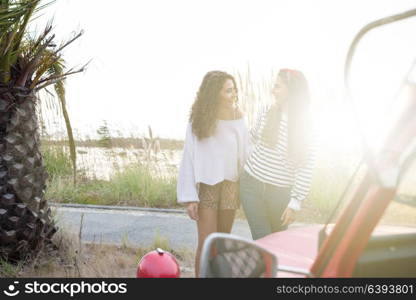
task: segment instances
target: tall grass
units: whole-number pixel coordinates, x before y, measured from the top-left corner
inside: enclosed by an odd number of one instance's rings
[[[176,206],[176,178],[172,177],[157,177],[152,174],[149,168],[143,165],[135,165],[115,174],[110,181],[109,197],[113,199],[118,199],[118,203],[129,203],[136,201],[143,206],[162,207]]]
[[[127,205],[153,207],[172,207],[176,206],[176,178],[172,177],[163,178],[154,176],[149,169],[141,165],[135,165],[116,173],[109,181],[99,180],[85,180],[80,182],[75,186],[71,185],[71,177],[53,177],[49,183],[46,193],[46,197],[49,201],[67,203],[93,204],[108,205]]]
[[[311,184],[311,189],[308,200],[315,209],[315,214],[319,215],[322,221],[326,221],[330,214],[335,208],[337,206],[338,202],[346,199],[340,199],[358,165],[358,159],[348,159],[340,155],[329,158],[321,158],[317,160]],[[355,184],[356,180],[351,183]]]
[[[42,149],[43,160],[47,171],[50,177],[65,176],[70,176],[72,173],[72,166],[70,158],[69,152],[64,149],[66,148],[62,146],[48,147],[43,145]]]
[[[270,78],[264,79],[260,81],[254,80],[249,64],[244,72],[235,72],[234,77],[235,77],[239,93],[239,100],[238,104],[244,112],[248,123],[251,127],[254,123],[257,117],[259,110],[265,105],[270,104],[272,100],[271,95],[271,90],[275,75],[272,71]]]
[[[94,160],[94,163],[106,163],[112,165],[113,173],[108,180],[99,180],[95,176],[88,178],[82,170],[78,171],[78,183],[75,187],[72,183],[72,169],[69,156],[64,147],[51,144],[43,148],[44,161],[50,176],[46,193],[46,198],[51,202],[111,205],[127,205],[151,207],[176,207],[176,170],[161,168],[168,158],[166,155],[160,155],[161,150],[159,139],[154,137],[151,129],[149,126],[149,136],[141,139],[144,155],[136,157],[136,161],[128,161],[122,166],[117,165],[116,160],[127,155],[123,152],[118,154],[110,148],[105,162]],[[127,152],[132,149],[123,149]]]

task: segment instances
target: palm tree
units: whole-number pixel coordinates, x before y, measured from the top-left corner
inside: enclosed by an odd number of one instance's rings
[[[55,87],[58,97],[61,101],[61,106],[65,107],[64,87],[63,80],[69,75],[83,71],[83,69],[65,71],[65,67],[61,55],[61,51],[81,35],[81,33],[59,46],[55,46],[51,23],[47,25],[43,32],[35,37],[28,36],[27,27],[33,15],[50,3],[40,6],[40,0],[0,0],[0,257],[12,261],[30,258],[40,250],[46,242],[50,242],[53,234],[58,230],[51,216],[51,211],[44,197],[44,191],[46,186],[47,174],[44,167],[40,150],[40,141],[38,131],[38,121],[36,112],[37,92],[51,85]],[[70,122],[66,115],[66,123]]]

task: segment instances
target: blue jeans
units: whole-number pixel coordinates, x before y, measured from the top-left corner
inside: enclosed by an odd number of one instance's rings
[[[255,240],[275,232],[287,229],[287,225],[283,227],[281,217],[284,211],[287,207],[290,199],[290,194],[291,188],[284,188],[265,183],[253,177],[244,170],[240,178],[240,200],[244,210],[251,232],[253,239]]]

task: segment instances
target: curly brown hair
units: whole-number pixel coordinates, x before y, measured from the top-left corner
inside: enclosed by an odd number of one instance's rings
[[[192,106],[189,120],[192,125],[192,130],[199,140],[206,138],[214,134],[217,123],[217,115],[220,101],[219,94],[227,79],[231,79],[236,89],[236,82],[233,76],[225,72],[219,71],[209,71],[204,77],[197,93],[196,98]]]

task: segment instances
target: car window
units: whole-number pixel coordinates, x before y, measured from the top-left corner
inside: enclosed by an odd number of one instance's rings
[[[398,191],[394,201],[392,201],[386,210],[378,225],[384,225],[403,226],[416,228],[416,158],[410,162],[410,166],[407,170],[402,179],[398,187]]]
[[[416,18],[412,18],[405,21],[395,23],[377,28],[366,36],[357,48],[357,52],[352,65],[351,81],[352,92],[354,96],[357,113],[362,132],[369,148],[373,154],[378,152],[384,143],[385,139],[410,99],[415,97],[410,91],[408,82],[416,83],[416,39],[409,36],[416,25]],[[416,154],[411,155],[416,149],[414,145],[407,148],[406,153],[402,153],[402,158],[406,163],[406,170],[401,178],[395,199],[390,203],[379,222],[376,229],[396,227],[406,232],[407,228],[416,229]],[[378,126],[366,129],[363,124],[372,123],[371,118],[372,114],[379,114],[379,120],[373,119],[379,122]],[[379,45],[380,51],[376,54],[371,52],[369,45]],[[363,62],[372,62],[371,67],[367,67],[371,65]],[[410,157],[413,159],[407,160],[403,157]],[[366,167],[363,167],[361,172],[365,172]],[[390,70],[390,72],[383,72],[383,70]]]

